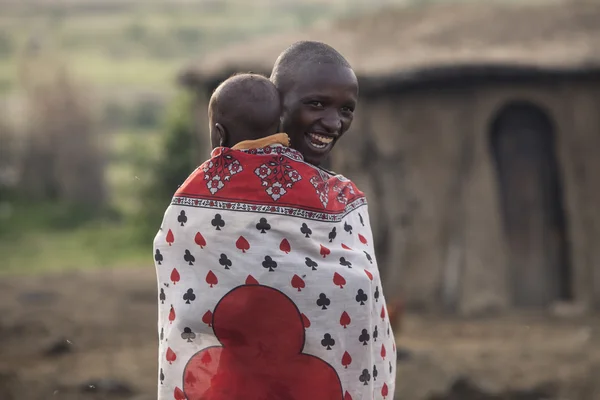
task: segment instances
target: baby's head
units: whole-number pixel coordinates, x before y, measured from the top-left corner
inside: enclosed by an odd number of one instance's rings
[[[214,92],[210,99],[208,111],[211,142],[213,148],[221,146],[232,147],[241,141],[259,139],[277,133],[281,114],[281,103],[278,91],[273,83],[265,77],[257,74],[237,74],[222,82]]]

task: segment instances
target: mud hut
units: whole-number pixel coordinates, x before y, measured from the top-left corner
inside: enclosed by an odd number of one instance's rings
[[[277,55],[295,40],[323,40],[338,49],[353,64],[361,84],[360,105],[351,131],[339,142],[331,158],[331,168],[352,178],[369,195],[377,252],[389,296],[403,296],[408,306],[471,313],[495,309],[546,307],[560,301],[575,301],[589,308],[600,307],[600,156],[600,59],[600,4],[582,1],[548,2],[538,5],[452,4],[389,10],[307,31],[265,37],[218,51],[182,72],[181,81],[198,92],[198,130],[206,136],[206,99],[220,81],[236,71],[252,71],[268,74]]]

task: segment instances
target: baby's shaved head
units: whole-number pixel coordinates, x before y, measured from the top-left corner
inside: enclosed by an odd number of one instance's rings
[[[264,76],[250,73],[246,74],[237,74],[222,82],[215,90],[209,102],[209,119],[212,147],[222,146],[232,147],[239,142],[245,140],[254,140],[277,133],[281,111],[281,105],[279,93],[274,84]],[[224,136],[220,129],[224,131]],[[217,127],[217,123],[221,128]]]

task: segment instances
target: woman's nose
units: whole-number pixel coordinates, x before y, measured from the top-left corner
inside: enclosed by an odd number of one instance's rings
[[[329,133],[334,134],[339,134],[342,127],[342,121],[340,117],[337,113],[331,112],[324,116],[322,120],[323,125],[327,129]]]

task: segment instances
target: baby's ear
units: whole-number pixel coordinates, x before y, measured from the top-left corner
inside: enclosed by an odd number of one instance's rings
[[[227,136],[227,132],[224,126],[216,122],[214,127],[217,138],[218,144],[222,147],[226,147],[229,138]]]

